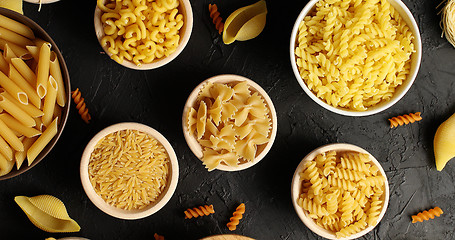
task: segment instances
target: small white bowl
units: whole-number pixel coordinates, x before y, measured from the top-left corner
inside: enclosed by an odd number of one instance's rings
[[[343,152],[357,152],[369,154],[370,159],[378,168],[381,174],[384,176],[385,180],[384,184],[385,188],[382,201],[383,201],[383,206],[376,224],[375,226],[369,226],[365,229],[344,239],[354,239],[362,236],[374,229],[381,220],[386,212],[389,201],[390,192],[387,177],[380,163],[368,152],[362,148],[351,144],[338,143],[322,146],[314,150],[304,157],[298,166],[294,174],[291,185],[291,196],[293,205],[297,214],[304,224],[312,231],[322,237],[329,239],[337,239],[336,235],[331,231],[325,229],[317,225],[312,218],[308,217],[303,209],[298,204],[298,200],[301,190],[301,182],[299,173],[303,171],[305,167],[305,163],[314,159],[319,154],[330,151]]]
[[[265,101],[270,111],[269,114],[271,119],[272,125],[269,142],[257,148],[257,153],[259,153],[253,161],[239,164],[238,167],[234,167],[223,164],[220,164],[216,169],[224,171],[238,171],[246,169],[256,164],[265,157],[271,148],[275,139],[277,130],[277,118],[275,109],[272,101],[264,89],[252,80],[242,76],[229,74],[225,74],[212,77],[199,84],[192,92],[188,98],[183,111],[182,122],[183,131],[185,139],[192,152],[201,160],[203,156],[202,148],[193,134],[189,132],[187,124],[187,115],[190,108],[195,106],[199,92],[208,83],[233,83],[246,81],[250,89],[259,93]]]
[[[318,104],[328,110],[341,115],[350,116],[366,116],[375,114],[385,110],[393,105],[401,99],[411,87],[418,73],[421,61],[422,47],[420,34],[418,26],[412,14],[403,2],[399,0],[387,0],[393,8],[394,7],[409,27],[414,37],[413,42],[415,50],[411,57],[411,68],[406,80],[403,81],[403,84],[397,87],[395,92],[390,100],[383,102],[381,102],[369,108],[365,111],[359,111],[351,110],[346,108],[334,107],[328,104],[316,96],[308,87],[301,77],[296,62],[295,52],[298,29],[300,22],[315,8],[315,4],[320,0],[310,0],[300,13],[296,20],[291,34],[290,43],[290,58],[293,71],[298,82],[308,96]]]
[[[166,57],[164,57],[157,59],[150,63],[142,63],[139,67],[131,61],[124,59],[121,65],[132,69],[139,70],[148,70],[157,68],[165,65],[170,62],[178,56],[183,50],[187,44],[191,35],[192,30],[193,26],[193,14],[191,5],[189,0],[179,0],[180,3],[178,7],[179,12],[183,15],[184,24],[179,33],[180,37],[179,44],[175,52]],[[94,21],[94,26],[97,38],[101,46],[101,40],[104,36],[103,23],[101,23],[101,19],[102,11],[97,7],[95,8]],[[106,47],[102,47],[106,54],[110,57],[113,56]]]
[[[175,191],[178,180],[179,169],[176,155],[172,147],[165,137],[151,127],[139,123],[127,122],[125,123],[120,123],[112,125],[104,129],[94,136],[87,145],[82,155],[80,169],[81,182],[85,192],[94,205],[104,212],[116,218],[131,220],[143,218],[152,215],[163,207],[170,199]],[[89,179],[88,168],[91,153],[92,153],[96,145],[102,138],[111,133],[126,129],[138,130],[145,133],[155,138],[160,143],[161,143],[169,155],[170,163],[169,175],[167,185],[162,193],[156,201],[143,209],[139,210],[125,210],[110,205],[103,200],[95,191]]]

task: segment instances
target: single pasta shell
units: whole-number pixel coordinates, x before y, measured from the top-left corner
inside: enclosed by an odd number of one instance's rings
[[[15,197],[15,201],[25,213],[32,223],[37,227],[44,231],[53,233],[58,232],[77,232],[80,230],[80,226],[74,220],[70,218],[68,214],[65,206],[62,201],[55,197],[50,195],[40,195],[35,197],[17,196]]]
[[[440,171],[445,167],[446,163],[455,157],[455,114],[454,114],[439,126],[436,132],[434,139],[434,150],[436,166],[437,170]]]
[[[230,44],[236,40],[243,41],[249,40],[258,36],[263,30],[265,26],[267,10],[266,3],[264,0],[261,0],[256,3],[239,9],[235,11],[227,18],[224,26],[223,37],[223,42],[226,44]]]

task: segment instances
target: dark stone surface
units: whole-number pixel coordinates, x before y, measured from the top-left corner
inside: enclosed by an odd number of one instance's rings
[[[415,17],[420,28],[423,45],[423,56],[420,71],[412,88],[396,105],[381,113],[366,117],[346,117],[329,112],[315,103],[303,92],[293,75],[289,59],[289,38],[295,19],[307,1],[267,1],[269,11],[265,31],[255,40],[224,45],[209,19],[207,7],[212,1],[191,1],[194,13],[194,26],[191,38],[186,48],[177,59],[162,68],[148,71],[136,71],[125,68],[110,60],[98,44],[93,27],[93,16],[95,1],[62,0],[45,6],[38,13],[38,5],[24,3],[24,13],[46,29],[62,51],[70,72],[72,89],[79,88],[86,99],[93,120],[88,126],[80,119],[74,106],[63,134],[53,151],[39,164],[29,171],[15,178],[0,182],[0,239],[43,239],[47,237],[81,236],[93,239],[152,239],[155,232],[162,234],[168,239],[197,239],[211,235],[229,233],[226,223],[238,204],[244,201],[247,211],[235,233],[259,239],[321,239],[304,226],[296,214],[291,203],[290,192],[291,178],[300,160],[313,149],[328,143],[343,142],[358,145],[373,154],[383,166],[390,183],[390,204],[382,222],[363,239],[454,239],[455,163],[451,161],[441,173],[435,170],[432,141],[437,126],[455,112],[455,60],[455,50],[441,35],[436,7],[439,1],[425,0],[404,0]],[[161,132],[174,146],[180,165],[180,177],[176,192],[164,208],[150,217],[132,221],[116,219],[102,212],[92,204],[83,191],[79,175],[79,162],[84,147],[97,132],[113,123],[132,121],[146,124]],[[276,107],[279,127],[276,140],[269,154],[256,166],[240,172],[207,171],[186,145],[181,128],[181,114],[187,97],[195,86],[208,77],[226,73],[238,74],[254,80],[268,92]],[[53,234],[44,232],[33,226],[12,199],[18,195],[34,196],[40,194],[50,194],[59,198],[65,203],[69,213],[82,227],[80,233],[66,234]],[[423,121],[390,130],[387,118],[415,111],[422,111]],[[183,212],[186,208],[208,203],[215,205],[216,214],[191,220],[184,220]],[[435,206],[441,207],[445,213],[437,219],[411,225],[410,215]],[[216,1],[224,19],[236,9],[254,1]]]

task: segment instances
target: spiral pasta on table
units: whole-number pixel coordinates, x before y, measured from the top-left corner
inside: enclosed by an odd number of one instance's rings
[[[246,162],[253,161],[259,151],[259,147],[268,143],[270,138],[271,130],[271,119],[269,113],[269,109],[262,96],[257,92],[252,91],[246,82],[238,82],[234,83],[209,83],[202,88],[198,96],[197,104],[189,109],[187,117],[187,126],[190,133],[194,135],[202,148],[203,155],[202,159],[203,163],[210,172],[221,164],[235,167]]]
[[[121,0],[117,1],[113,0],[97,0],[97,6],[103,13],[100,18],[104,28],[104,35],[100,41],[101,45],[111,54],[111,58],[121,64],[125,59],[139,66],[143,63],[150,63],[157,59],[166,57],[175,52],[179,44],[180,38],[180,30],[184,24],[183,16],[178,9],[180,2],[177,0],[161,0],[143,1]]]
[[[185,217],[185,219],[189,219],[198,217],[203,216],[207,216],[211,214],[215,213],[213,206],[214,205],[202,205],[204,206],[195,207],[191,209],[191,208],[188,209],[184,211]]]
[[[347,237],[371,226],[375,226],[379,218],[384,202],[385,177],[381,175],[374,163],[370,159],[368,154],[353,152],[343,152],[329,151],[317,155],[314,159],[305,163],[304,170],[299,173],[301,184],[300,197],[296,200],[299,206],[303,209],[307,216],[313,219],[317,225],[328,230],[333,232],[337,238]]]
[[[348,0],[343,1],[321,0],[316,3],[316,9],[301,21],[298,29],[295,52],[295,60],[301,77],[310,90],[319,98],[331,106],[358,111],[364,111],[381,102],[388,101],[406,78],[410,71],[412,53],[415,51],[412,41],[414,37],[403,19],[387,0],[368,0],[364,1]]]
[[[242,219],[245,212],[245,204],[243,203],[241,203],[236,209],[233,214],[233,217],[231,217],[229,222],[227,224],[228,229],[231,231],[232,231],[236,230],[237,226],[239,223],[240,219]]]
[[[435,216],[438,217],[443,213],[442,209],[438,207],[435,207],[435,208],[423,211],[424,212],[419,212],[418,214],[411,216],[412,220],[412,223],[421,222],[422,222],[425,220],[434,219]]]
[[[414,123],[414,122],[422,120],[421,113],[419,112],[414,113],[406,114],[395,117],[388,119],[390,122],[390,128],[392,128],[404,125],[405,124]]]

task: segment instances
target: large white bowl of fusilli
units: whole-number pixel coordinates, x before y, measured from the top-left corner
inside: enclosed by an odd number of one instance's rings
[[[352,144],[337,143],[323,146],[316,149],[304,157],[294,173],[291,188],[292,201],[297,214],[305,225],[316,234],[329,239],[354,239],[365,235],[378,225],[385,213],[388,205],[390,192],[387,177],[379,162],[369,153],[365,150]]]
[[[299,83],[305,92],[318,104],[331,111],[342,115],[353,116],[366,116],[380,112],[390,107],[401,99],[411,87],[417,75],[421,59],[421,41],[418,27],[413,16],[404,3],[399,0],[369,0],[365,1],[349,0],[340,1],[328,0],[311,0],[303,9],[297,19],[292,31],[290,43],[290,55],[293,71]]]

